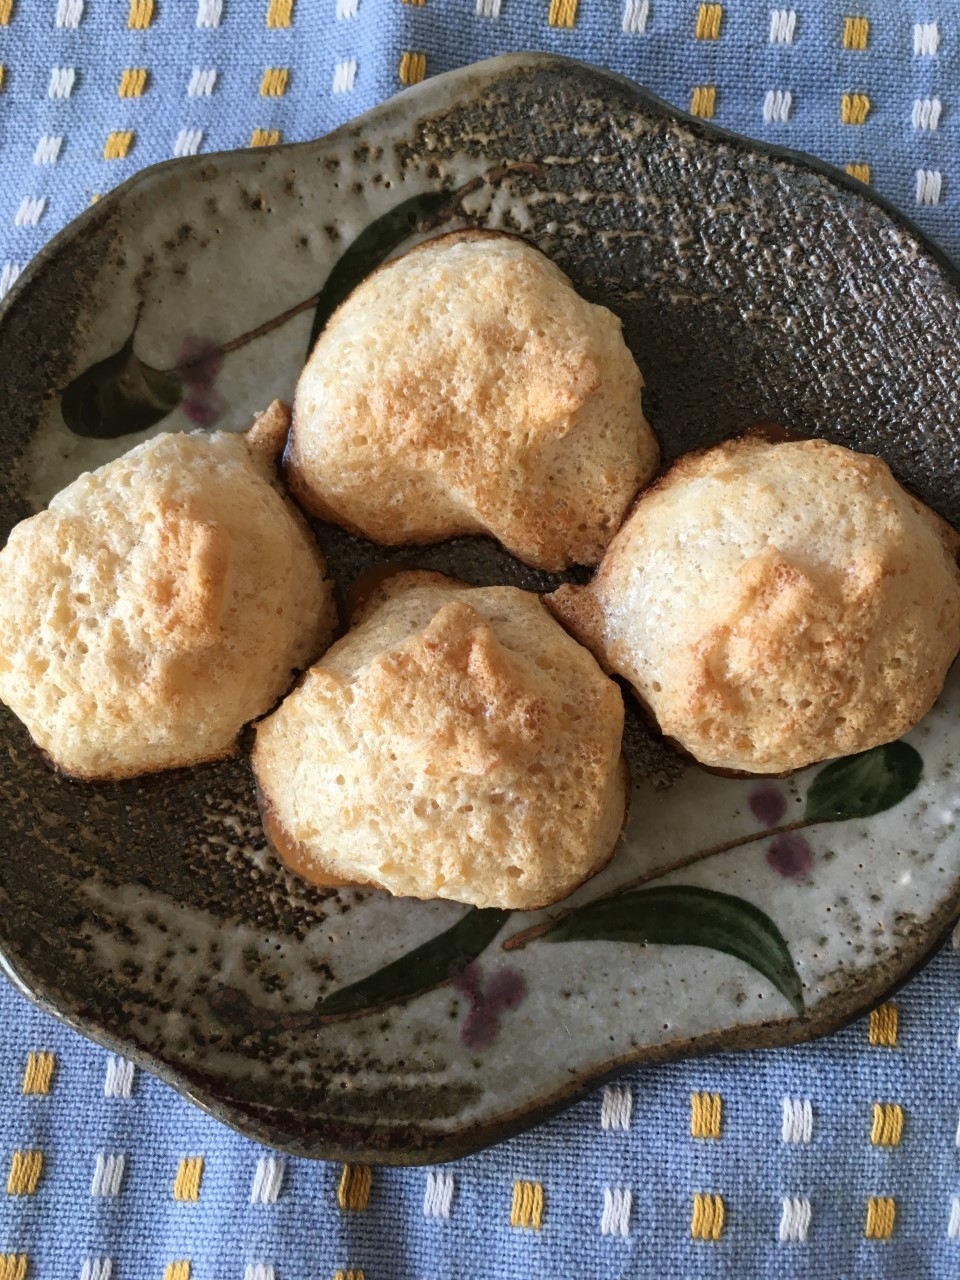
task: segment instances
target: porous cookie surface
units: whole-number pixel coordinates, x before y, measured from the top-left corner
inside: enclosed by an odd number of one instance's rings
[[[299,381],[287,474],[292,491],[310,511],[384,544],[423,543],[466,533],[490,533],[526,563],[553,570],[597,562],[635,494],[656,469],[659,450],[641,409],[642,377],[623,339],[620,320],[609,310],[580,298],[566,276],[540,251],[516,237],[474,231],[435,238],[376,272],[353,292],[326,326]]]
[[[960,645],[960,580],[955,557],[960,540],[952,528],[897,485],[884,461],[819,440],[774,443],[748,436],[684,458],[640,501],[587,588],[564,586],[550,598],[551,607],[610,669],[628,679],[665,732],[708,766],[775,774],[867,749],[903,735],[930,709]]]
[[[335,621],[331,582],[325,581],[323,560],[302,520],[271,482],[271,429],[262,422],[249,439],[231,433],[162,434],[92,473],[82,475],[52,500],[50,507],[16,526],[0,556],[0,696],[26,724],[34,739],[64,771],[82,777],[117,778],[228,755],[243,724],[268,710],[289,686],[293,676],[329,642]]]
[[[590,655],[555,624],[534,595],[509,587],[472,588],[434,573],[400,573],[385,583],[366,605],[353,629],[309,673],[275,713],[259,725],[253,763],[269,828],[284,859],[315,883],[372,884],[404,896],[449,898],[482,906],[533,908],[561,898],[608,861],[624,821],[626,773],[619,751],[624,717],[621,695]]]

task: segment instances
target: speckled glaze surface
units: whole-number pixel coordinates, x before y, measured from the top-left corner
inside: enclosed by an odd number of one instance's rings
[[[0,939],[5,970],[30,996],[87,1034],[143,1063],[218,1117],[263,1141],[301,1154],[402,1163],[452,1158],[508,1135],[623,1067],[686,1054],[787,1043],[826,1032],[875,1002],[924,960],[960,909],[959,675],[955,669],[942,698],[893,761],[910,776],[878,812],[872,799],[817,819],[818,768],[780,782],[721,779],[682,761],[629,711],[627,746],[635,785],[627,836],[609,867],[559,909],[508,918],[480,955],[431,990],[351,1016],[325,1016],[320,1002],[443,933],[466,915],[455,903],[398,901],[376,892],[317,891],[286,874],[264,843],[247,758],[107,787],[74,783],[51,772],[12,715],[2,709]],[[646,380],[645,408],[669,458],[765,419],[886,457],[898,477],[955,524],[960,518],[960,296],[956,274],[916,232],[848,179],[691,122],[619,78],[571,62],[534,55],[503,58],[429,81],[316,144],[175,161],[134,178],[73,223],[25,272],[0,312],[0,485],[3,534],[71,478],[143,439],[83,440],[64,426],[60,394],[84,370],[119,350],[134,331],[137,356],[158,370],[175,367],[187,342],[217,350],[288,311],[319,287],[338,256],[370,222],[417,192],[463,191],[456,219],[518,232],[545,249],[588,297],[617,311]],[[707,946],[515,938],[545,920],[639,881],[729,894],[771,920],[799,984],[793,1001],[756,965]],[[289,398],[307,346],[312,314],[307,310],[214,360],[158,430],[243,426],[275,396]],[[548,588],[559,580],[524,569],[478,538],[394,555],[320,525],[316,528],[344,590],[363,567],[392,560],[450,571],[470,581]]]

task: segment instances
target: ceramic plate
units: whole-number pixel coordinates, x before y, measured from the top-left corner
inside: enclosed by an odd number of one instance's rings
[[[48,769],[13,716],[3,712],[1,938],[5,970],[28,995],[75,1027],[154,1071],[210,1112],[256,1138],[300,1154],[401,1163],[460,1156],[535,1121],[600,1079],[632,1065],[713,1050],[788,1044],[831,1030],[878,1000],[927,957],[960,908],[958,673],[936,707],[903,742],[775,782],[723,780],[684,763],[630,715],[627,735],[634,790],[628,835],[610,866],[562,906],[527,916],[392,899],[377,892],[319,892],[285,874],[264,843],[247,758],[107,787],[69,782]],[[335,300],[382,257],[433,231],[467,223],[510,229],[544,248],[586,296],[616,310],[648,384],[644,404],[669,456],[718,440],[761,418],[884,456],[901,479],[948,518],[960,521],[958,276],[914,228],[852,180],[809,161],[737,139],[680,115],[620,78],[550,56],[509,56],[429,81],[318,143],[174,161],[138,175],[76,220],[24,273],[0,314],[0,485],[4,533],[77,473],[125,450],[152,431],[247,426],[253,411],[290,394],[312,335]],[[479,538],[394,556],[320,525],[317,530],[343,588],[363,567],[390,559],[451,571],[471,581],[553,586]]]

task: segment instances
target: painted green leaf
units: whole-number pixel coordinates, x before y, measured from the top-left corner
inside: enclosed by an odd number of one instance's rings
[[[475,959],[489,945],[511,913],[509,911],[473,908],[450,928],[363,979],[334,992],[317,1005],[319,1017],[351,1015],[419,995],[446,982],[453,972]]]
[[[805,822],[833,822],[868,817],[896,806],[917,787],[922,774],[923,762],[918,752],[906,743],[898,741],[829,763],[817,774],[806,796]]]
[[[359,283],[409,236],[415,232],[422,221],[438,212],[453,199],[450,191],[433,191],[410,197],[368,225],[350,245],[334,266],[322,288],[315,311],[309,339],[308,354],[331,315]]]
[[[692,886],[666,886],[634,891],[589,903],[574,911],[543,937],[548,941],[612,941],[642,944],[696,945],[727,953],[747,963],[769,980],[799,1014],[804,1008],[801,983],[785,940],[773,921],[763,912],[740,897]]]
[[[132,334],[120,350],[90,367],[71,382],[61,395],[61,409],[66,426],[78,436],[109,439],[143,430],[163,420],[180,402],[184,390],[178,374],[154,369],[139,359],[134,351],[134,335]]]

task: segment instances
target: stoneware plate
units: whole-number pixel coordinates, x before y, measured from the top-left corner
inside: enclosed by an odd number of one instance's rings
[[[928,956],[960,909],[960,843],[957,838],[960,680],[954,672],[938,705],[905,741],[776,782],[724,780],[683,762],[630,715],[627,744],[635,783],[628,836],[609,867],[562,906],[528,916],[393,899],[376,892],[319,892],[285,874],[263,841],[247,758],[103,787],[56,777],[12,716],[3,711],[0,937],[6,973],[47,1011],[161,1076],[205,1109],[257,1139],[305,1155],[404,1163],[457,1157],[532,1123],[596,1082],[638,1062],[800,1041],[835,1028],[881,998]],[[543,247],[587,297],[615,309],[647,381],[645,407],[669,457],[766,420],[886,457],[898,477],[953,522],[960,520],[960,301],[957,274],[915,229],[855,182],[823,166],[726,135],[677,113],[621,78],[551,56],[505,57],[431,80],[317,143],[175,161],[140,174],[78,218],[27,269],[0,314],[0,485],[4,534],[71,478],[160,430],[245,426],[274,396],[289,397],[311,339],[336,301],[376,262],[431,232],[467,223],[509,229]],[[340,585],[388,558],[453,572],[469,580],[545,588],[558,580],[522,569],[490,543],[473,538],[397,556],[318,525]]]

